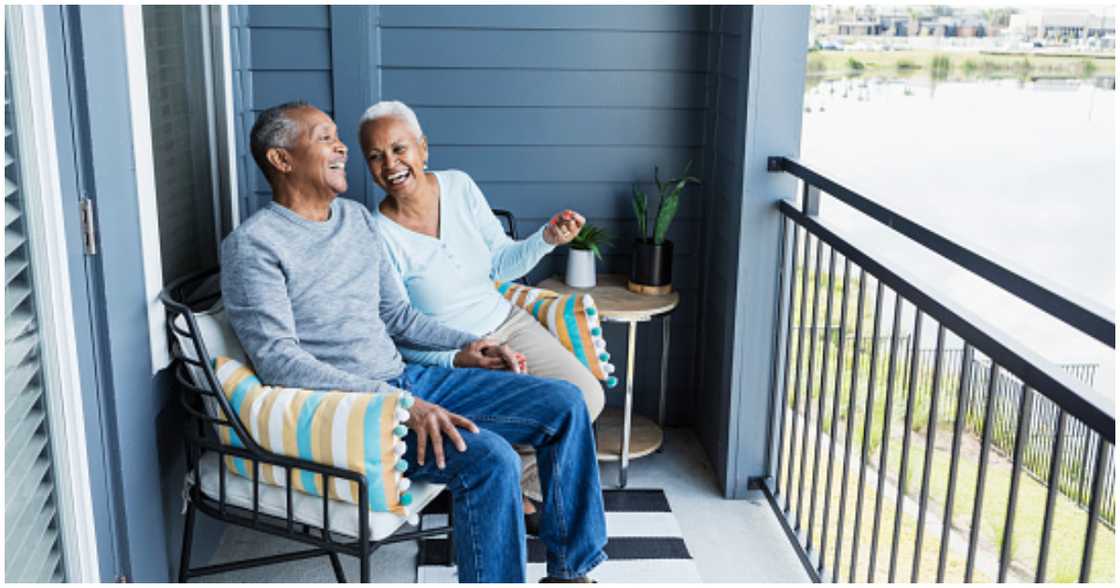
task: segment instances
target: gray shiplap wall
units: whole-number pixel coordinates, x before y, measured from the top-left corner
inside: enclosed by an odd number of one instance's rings
[[[651,192],[653,165],[659,165],[665,175],[679,172],[690,159],[698,166],[704,153],[706,111],[708,107],[708,6],[556,7],[432,7],[398,6],[351,8],[253,6],[239,9],[234,35],[245,42],[240,51],[243,135],[249,128],[257,110],[300,97],[335,115],[342,135],[352,143],[359,111],[351,92],[377,99],[400,99],[415,108],[430,142],[433,169],[460,168],[474,177],[494,207],[514,211],[522,235],[537,229],[555,211],[570,206],[617,235],[600,269],[627,273],[636,229],[629,201],[631,183],[640,182]],[[703,188],[689,188],[669,237],[675,242],[674,281],[683,303],[674,315],[668,413],[672,423],[692,423],[700,272],[700,235]],[[638,411],[655,415],[661,331],[651,325],[639,329],[636,387]],[[242,164],[252,198],[244,201],[243,218],[268,200],[267,186],[243,150]],[[351,196],[372,206],[381,196],[365,181],[360,159],[351,158]],[[609,346],[621,372],[625,363],[625,329],[614,325],[607,329]],[[565,251],[548,256],[529,277],[533,282],[564,270]],[[355,54],[371,56],[369,75],[340,71]],[[353,30],[354,20],[368,18],[365,34]],[[621,400],[622,384],[608,395],[610,403]],[[340,74],[357,81],[358,87],[338,83]]]
[[[652,179],[653,165],[672,171],[699,157],[703,143],[705,7],[493,7],[447,8],[385,7],[381,9],[382,97],[412,104],[426,129],[433,168],[460,168],[473,176],[494,207],[509,209],[518,217],[519,231],[528,235],[562,207],[572,207],[617,236],[601,267],[612,272],[628,272],[631,243],[636,233],[629,197],[632,182]],[[700,191],[689,192],[670,236],[675,242],[675,283],[685,303],[672,317],[675,346],[671,355],[669,415],[677,422],[690,420],[692,356],[695,338],[695,297]],[[639,328],[636,387],[638,410],[655,415],[661,331],[650,325]],[[560,250],[547,257],[529,277],[532,282],[563,271],[567,252]],[[608,345],[621,374],[626,360],[624,327],[607,328]],[[607,394],[610,404],[621,400],[624,382]]]
[[[252,6],[230,6],[232,75],[237,129],[239,208],[242,221],[272,198],[267,182],[256,166],[248,149],[248,135],[257,114],[270,106],[297,99],[305,100],[329,114],[333,114],[331,31],[328,6]]]

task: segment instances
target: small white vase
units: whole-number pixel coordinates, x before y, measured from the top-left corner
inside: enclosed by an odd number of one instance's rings
[[[593,252],[589,250],[579,250],[569,248],[566,277],[565,282],[570,286],[576,288],[593,288],[596,284],[595,258]]]

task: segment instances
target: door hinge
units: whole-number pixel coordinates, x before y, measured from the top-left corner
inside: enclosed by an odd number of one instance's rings
[[[97,254],[96,231],[94,208],[93,200],[86,198],[82,198],[79,203],[80,205],[80,221],[84,254],[90,256]]]

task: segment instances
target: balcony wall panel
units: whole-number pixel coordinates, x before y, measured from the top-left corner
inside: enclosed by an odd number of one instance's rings
[[[334,7],[258,6],[234,10],[241,15],[240,85],[244,134],[258,110],[299,96],[334,115],[343,137],[355,150],[356,122],[367,103],[382,99],[400,99],[416,109],[431,145],[430,160],[434,169],[457,168],[473,175],[494,207],[509,209],[520,218],[520,232],[528,234],[561,208],[572,207],[619,235],[599,270],[627,274],[635,229],[630,200],[630,184],[638,182],[652,194],[653,167],[659,164],[663,178],[678,174],[691,159],[695,175],[704,153],[709,87],[708,6]],[[674,331],[669,392],[670,421],[679,425],[692,423],[699,286],[703,266],[700,243],[704,188],[688,187],[670,237],[675,242],[674,285],[687,300],[672,317]],[[657,325],[642,326],[636,378],[640,409],[656,407],[661,332]],[[241,171],[246,181],[243,218],[268,202],[271,196],[261,174],[251,167]],[[357,158],[350,159],[350,196],[372,207],[381,197]],[[536,280],[565,270],[566,251],[560,250],[546,257],[529,277]],[[610,337],[612,352],[625,349],[625,333]],[[243,166],[253,164],[241,145]],[[608,394],[611,404],[621,400],[621,394]]]
[[[650,31],[707,31],[707,12],[686,6],[644,6],[637,10],[627,6],[583,6],[578,8],[554,6],[519,6],[514,9],[504,6],[388,6],[381,8],[382,27],[428,27],[549,30],[556,29]]]

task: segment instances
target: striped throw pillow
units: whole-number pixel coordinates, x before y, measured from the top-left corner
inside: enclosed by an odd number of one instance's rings
[[[515,283],[506,282],[497,284],[498,291],[512,303],[524,309],[532,315],[590,370],[597,379],[604,381],[608,388],[616,387],[618,379],[612,375],[616,368],[609,362],[610,355],[607,351],[598,312],[592,297],[586,294],[574,294],[562,295],[550,290],[520,285]]]
[[[214,368],[226,398],[241,424],[259,446],[273,453],[333,466],[365,474],[370,511],[394,513],[404,518],[415,518],[408,508],[412,501],[409,480],[402,475],[408,464],[404,459],[406,427],[402,423],[409,418],[408,409],[413,401],[409,393],[362,393],[308,390],[263,386],[251,370],[237,361],[224,357],[214,359]],[[292,489],[315,496],[323,496],[323,476],[295,468],[292,473]],[[328,493],[331,499],[358,504],[359,492],[357,483],[348,480],[332,478]],[[259,475],[262,482],[283,487],[286,483],[284,468],[261,463]],[[253,480],[252,461],[226,455],[225,466],[234,473]],[[245,447],[231,427],[217,427],[222,443],[233,447]]]

